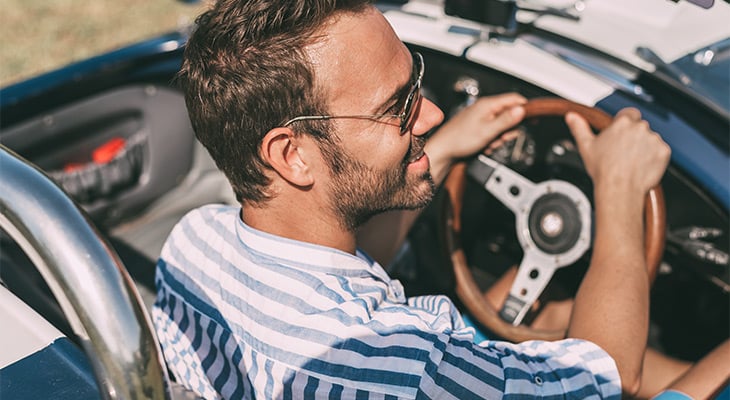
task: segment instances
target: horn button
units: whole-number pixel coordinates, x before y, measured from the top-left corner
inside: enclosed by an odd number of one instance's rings
[[[529,213],[527,222],[530,236],[537,248],[548,254],[562,254],[571,249],[577,242],[580,236],[582,225],[580,213],[574,200],[562,193],[547,193],[536,199]]]

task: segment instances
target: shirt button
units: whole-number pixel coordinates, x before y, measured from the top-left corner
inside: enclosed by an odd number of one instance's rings
[[[541,377],[537,376],[534,378],[534,382],[539,386],[541,386],[543,383],[543,379]]]

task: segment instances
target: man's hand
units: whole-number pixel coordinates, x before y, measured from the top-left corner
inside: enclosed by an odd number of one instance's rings
[[[646,121],[641,119],[640,111],[632,108],[627,108],[620,111],[612,124],[598,135],[594,135],[586,121],[576,113],[566,114],[566,121],[576,141],[588,173],[596,186],[603,185],[634,191],[642,195],[658,184],[668,164],[671,151],[668,145],[664,143],[657,133],[652,131]]]
[[[669,162],[670,149],[642,118],[638,110],[626,108],[619,113],[612,124],[598,135],[594,135],[584,119],[573,113],[566,114],[566,121],[576,141],[587,170],[594,182],[595,202],[595,235],[591,263],[576,296],[568,332],[569,337],[589,340],[600,346],[615,360],[625,393],[634,396],[641,386],[642,363],[648,334],[649,298],[649,283],[643,251],[643,206],[646,193],[659,182]]]
[[[445,177],[453,162],[473,155],[487,147],[496,147],[505,140],[501,134],[521,121],[524,116],[524,105],[527,100],[521,95],[513,93],[480,98],[473,104],[459,112],[446,123],[429,139],[425,149],[431,162],[431,174],[438,185]]]

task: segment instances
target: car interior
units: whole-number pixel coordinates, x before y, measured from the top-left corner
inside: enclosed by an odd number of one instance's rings
[[[154,269],[162,244],[175,223],[189,210],[207,203],[237,204],[225,178],[195,138],[185,110],[183,94],[171,83],[172,77],[164,74],[152,79],[115,85],[96,94],[81,97],[0,131],[1,143],[43,169],[83,208],[121,258],[148,308],[154,301]],[[668,355],[694,362],[730,335],[730,273],[727,267],[729,219],[725,210],[682,170],[671,165],[661,184],[665,193],[667,230],[665,251],[652,292],[650,345]],[[462,243],[470,268],[481,287],[487,288],[522,258],[522,249],[517,241],[513,213],[472,180],[467,180],[462,213]],[[491,157],[535,182],[557,178],[571,182],[592,200],[591,182],[563,121],[558,117],[541,117],[524,121],[519,137],[496,151]],[[440,208],[445,196],[441,191],[415,224],[395,259],[387,267],[392,276],[402,281],[408,296],[430,293],[447,293],[458,304],[462,304],[454,291],[454,274],[443,250]],[[423,54],[427,66],[423,94],[442,108],[448,117],[470,102],[470,95],[463,89],[464,83],[477,83],[481,96],[516,90],[529,98],[554,96],[550,92],[522,80],[451,55],[425,48],[413,47]],[[0,276],[2,283],[73,340],[74,334],[50,290],[21,248],[3,234],[0,243]],[[590,250],[569,267],[558,270],[544,295],[557,299],[572,297],[590,260]]]

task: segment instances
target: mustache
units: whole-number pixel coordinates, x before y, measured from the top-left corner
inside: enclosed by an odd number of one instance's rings
[[[412,136],[412,138],[409,149],[404,159],[404,164],[406,165],[409,163],[414,161],[422,155],[426,142],[426,138],[422,136]]]

